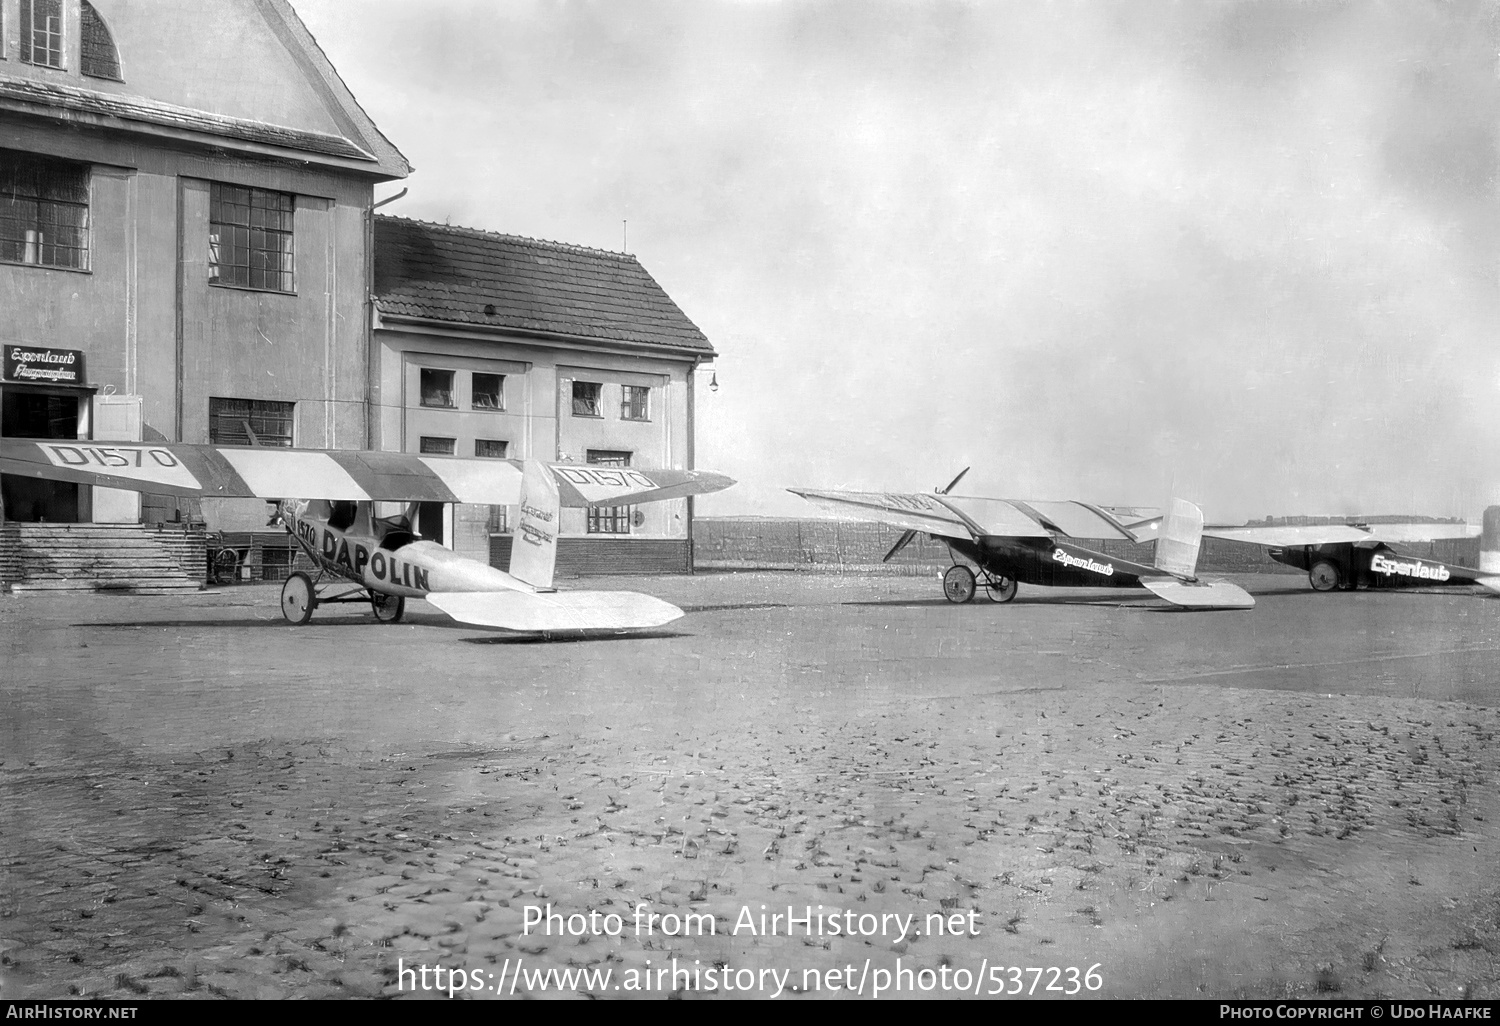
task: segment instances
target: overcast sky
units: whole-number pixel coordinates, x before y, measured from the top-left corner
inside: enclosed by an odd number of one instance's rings
[[[962,493],[1160,505],[1171,489],[1202,504],[1211,523],[1273,514],[1409,512],[1473,516],[1500,497],[1500,148],[1500,7],[1493,3],[849,2],[292,0],[368,113],[417,168],[387,213],[616,250],[628,219],[628,247],[718,348],[718,393],[700,392],[698,465],[735,475],[737,488],[699,503],[700,513],[808,514],[787,485],[930,490],[972,463]]]

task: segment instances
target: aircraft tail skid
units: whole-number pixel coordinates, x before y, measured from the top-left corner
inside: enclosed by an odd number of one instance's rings
[[[535,460],[526,460],[524,466],[519,498],[519,516],[513,539],[509,571],[511,576],[540,591],[550,590],[553,586],[561,505],[559,491],[555,477],[545,465]]]
[[[681,609],[660,599],[642,593],[573,591],[541,593],[504,591],[500,592],[459,592],[433,593],[426,596],[427,601],[460,622],[521,632],[636,629],[662,626],[684,615]]]

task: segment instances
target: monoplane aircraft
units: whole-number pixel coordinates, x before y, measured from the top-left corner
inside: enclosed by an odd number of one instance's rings
[[[935,494],[789,490],[844,519],[879,522],[905,530],[884,559],[888,561],[920,532],[942,541],[952,553],[972,561],[979,574],[957,560],[943,575],[944,594],[950,602],[968,603],[981,585],[996,602],[1009,602],[1016,596],[1019,584],[1097,588],[1143,588],[1178,606],[1203,609],[1253,607],[1253,597],[1231,582],[1197,577],[1196,566],[1203,525],[1202,512],[1190,502],[1174,498],[1165,516],[1155,516],[1156,510],[1097,506],[1080,502],[1026,501],[949,495],[968,468]],[[1140,542],[1156,540],[1155,564],[1147,565],[1084,548],[1075,538]]]
[[[1467,524],[1410,522],[1404,523],[1334,523],[1318,525],[1257,526],[1212,526],[1204,529],[1205,536],[1266,546],[1271,559],[1306,571],[1314,591],[1353,590],[1361,586],[1376,588],[1423,586],[1476,585],[1500,593],[1500,507],[1491,506],[1484,514],[1482,530]],[[1439,560],[1402,554],[1391,546],[1398,544],[1428,543],[1440,540],[1470,538],[1480,534],[1480,568],[1475,569]]]
[[[56,440],[0,439],[0,472],[153,493],[202,498],[260,498],[277,501],[277,517],[318,569],[316,577],[295,571],[283,585],[282,612],[291,623],[306,623],[320,602],[369,601],[376,619],[390,623],[402,618],[406,598],[423,598],[460,622],[525,632],[656,627],[684,615],[681,609],[654,597],[633,592],[557,591],[552,588],[561,508],[645,503],[717,491],[734,483],[723,475],[697,471],[605,467],[363,451]],[[423,502],[462,502],[520,506],[508,573],[421,539],[412,529],[416,506]],[[375,516],[374,502],[405,503],[404,513],[389,517]]]

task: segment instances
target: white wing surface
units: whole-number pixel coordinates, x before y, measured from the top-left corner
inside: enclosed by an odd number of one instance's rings
[[[579,591],[538,593],[504,591],[494,592],[431,593],[424,597],[427,601],[460,622],[521,632],[580,630],[619,630],[658,627],[684,616],[681,609],[663,600],[640,593]]]
[[[1465,524],[1407,523],[1362,525],[1342,524],[1280,526],[1208,527],[1202,533],[1209,537],[1276,547],[1346,543],[1415,543],[1478,537],[1481,529]]]
[[[840,519],[883,523],[894,527],[947,537],[966,539],[987,535],[1018,537],[1050,537],[1052,532],[1005,500],[968,497],[942,496],[924,493],[882,493],[788,489],[818,507],[837,514]]]

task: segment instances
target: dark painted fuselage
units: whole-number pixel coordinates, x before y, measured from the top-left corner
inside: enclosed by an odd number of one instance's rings
[[[1096,552],[1071,543],[1052,539],[985,536],[976,540],[946,539],[950,547],[992,574],[1026,584],[1054,587],[1113,588],[1141,588],[1141,576],[1162,577],[1168,575],[1156,568]]]
[[[1473,585],[1482,574],[1479,570],[1441,561],[1399,554],[1384,544],[1371,547],[1345,543],[1269,548],[1268,555],[1275,561],[1307,571],[1320,562],[1330,562],[1338,569],[1341,587],[1395,588],[1419,586]]]

